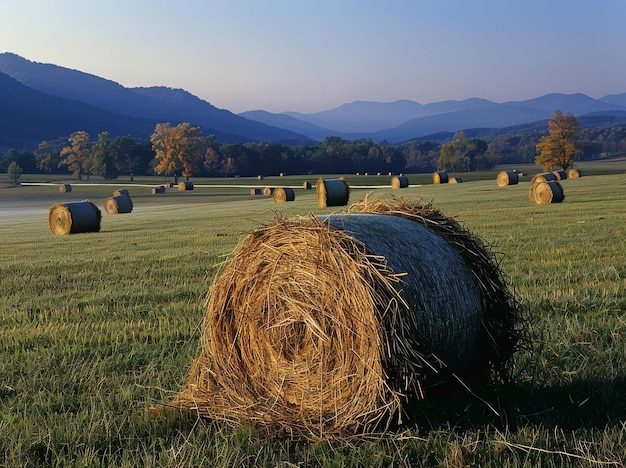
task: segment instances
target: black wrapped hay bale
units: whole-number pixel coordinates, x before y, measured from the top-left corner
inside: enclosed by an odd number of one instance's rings
[[[278,203],[290,202],[295,200],[295,193],[293,189],[285,187],[280,187],[275,189],[272,195],[275,202]]]
[[[97,206],[89,201],[81,201],[79,202],[72,202],[57,204],[50,208],[48,218],[48,225],[51,232],[56,235],[63,235],[79,233],[99,232],[101,221],[101,212]]]
[[[316,185],[316,192],[318,207],[344,206],[348,204],[350,192],[349,186],[344,178],[334,179],[328,179],[318,178]]]
[[[182,181],[184,182],[180,182],[178,186],[180,192],[181,191],[190,191],[194,189],[194,186],[192,182],[190,181]]]
[[[498,174],[496,182],[498,187],[502,187],[512,185],[517,185],[519,181],[519,173],[514,171],[502,171]]]
[[[62,193],[68,193],[72,191],[72,186],[69,184],[61,184],[59,187],[59,191]]]
[[[158,194],[162,194],[166,192],[166,188],[164,185],[161,185],[154,187],[150,190],[153,195]]]
[[[396,189],[407,188],[409,185],[409,181],[407,177],[405,176],[393,176],[391,180],[391,185],[392,189]]]
[[[351,208],[349,213],[317,218],[278,219],[274,225],[259,228],[249,233],[211,286],[199,354],[194,360],[185,389],[174,398],[174,406],[233,425],[245,423],[258,425],[270,432],[312,438],[347,435],[385,425],[399,416],[405,403],[425,398],[444,377],[467,370],[485,369],[498,379],[507,379],[511,358],[523,334],[519,328],[519,311],[484,243],[430,205],[395,205],[367,200]]]
[[[447,172],[439,171],[433,173],[433,184],[441,184],[448,183],[448,176]]]
[[[544,204],[559,203],[563,201],[565,197],[562,187],[558,181],[549,181],[545,182],[536,182],[531,184],[529,196],[530,200],[533,204]]]
[[[129,196],[123,195],[118,195],[116,196],[108,197],[104,203],[105,212],[108,214],[118,214],[131,213],[133,209],[133,204]]]

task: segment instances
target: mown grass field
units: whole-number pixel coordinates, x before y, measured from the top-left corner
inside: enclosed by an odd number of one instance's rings
[[[136,178],[133,184],[121,179],[109,185],[76,185],[76,181],[23,176],[21,182],[51,182],[50,186],[25,186],[0,189],[0,466],[221,466],[622,466],[626,464],[626,214],[626,161],[580,165],[584,177],[562,181],[566,199],[560,204],[532,205],[528,197],[530,177],[536,168],[523,168],[530,176],[516,186],[498,188],[495,182],[497,172],[462,175],[463,184],[432,185],[430,175],[409,176],[411,186],[403,190],[354,188],[349,202],[356,202],[369,193],[429,201],[492,245],[509,285],[525,309],[535,335],[533,348],[516,356],[513,382],[480,395],[498,411],[497,415],[468,393],[434,395],[418,409],[418,420],[400,429],[345,441],[304,442],[266,438],[249,428],[230,428],[174,412],[151,417],[149,406],[166,403],[182,386],[197,348],[206,293],[219,268],[249,229],[272,222],[277,211],[287,216],[329,213],[338,209],[318,209],[314,190],[299,189],[308,177],[197,180],[194,191],[151,195],[149,187],[164,180]],[[104,199],[119,187],[129,189],[135,206],[131,214],[103,215],[100,233],[53,236],[47,228],[47,211],[54,203],[89,199],[102,209]],[[250,188],[281,185],[296,187],[296,201],[277,205],[270,197],[250,196]],[[346,177],[352,186],[389,185],[389,176]],[[74,183],[71,193],[59,193],[59,182]],[[240,188],[221,187],[235,182]]]

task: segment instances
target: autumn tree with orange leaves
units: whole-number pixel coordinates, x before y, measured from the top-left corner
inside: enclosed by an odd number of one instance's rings
[[[191,176],[199,171],[199,163],[204,153],[204,140],[199,127],[191,127],[190,123],[184,122],[174,127],[169,122],[157,124],[154,132],[150,138],[157,162],[154,171],[157,174],[171,175],[180,172],[182,176],[187,177]]]
[[[536,147],[538,154],[535,159],[535,164],[542,166],[544,171],[548,171],[553,166],[558,166],[565,170],[573,166],[575,156],[581,153],[581,149],[575,144],[575,140],[580,134],[577,118],[571,114],[563,115],[561,111],[555,109],[548,124],[548,134],[542,137]]]
[[[90,137],[88,133],[84,131],[76,131],[68,138],[70,145],[63,148],[60,153],[60,158],[59,167],[63,165],[67,165],[72,174],[82,181],[82,175],[89,175],[92,163],[91,152],[89,147]]]

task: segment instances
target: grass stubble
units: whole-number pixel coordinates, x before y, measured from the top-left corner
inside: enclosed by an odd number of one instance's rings
[[[225,189],[197,188],[189,194],[173,194],[167,203],[129,188],[136,207],[130,216],[103,217],[100,233],[52,236],[46,226],[47,216],[33,209],[39,198],[49,201],[69,196],[96,200],[112,189],[74,186],[71,195],[39,187],[4,189],[14,206],[27,206],[25,216],[0,218],[0,463],[6,466],[608,466],[626,465],[626,306],[626,185],[624,175],[596,175],[561,181],[567,196],[562,204],[539,206],[528,203],[529,183],[497,188],[493,172],[491,179],[455,185],[415,185],[401,191],[403,198],[424,198],[491,244],[511,288],[526,310],[536,338],[531,349],[516,356],[513,383],[481,392],[479,399],[457,388],[422,402],[411,424],[387,433],[365,435],[349,440],[312,443],[263,438],[251,427],[230,428],[174,411],[150,415],[150,405],[166,404],[181,388],[197,349],[206,293],[216,273],[247,231],[272,221],[277,208],[270,198],[212,202]],[[317,208],[313,193],[299,192],[296,202],[279,207],[283,215],[325,214],[338,210]],[[367,192],[387,193],[391,190],[352,191],[352,202],[363,198]],[[497,409],[495,414],[481,399]]]

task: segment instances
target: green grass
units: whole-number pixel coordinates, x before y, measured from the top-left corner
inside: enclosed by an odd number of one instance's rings
[[[231,428],[173,413],[150,418],[148,406],[167,402],[182,385],[197,348],[206,293],[219,267],[249,230],[272,221],[277,211],[287,216],[328,213],[337,209],[317,209],[314,191],[297,190],[295,203],[276,204],[268,197],[250,197],[248,188],[202,187],[225,184],[223,179],[197,180],[195,191],[151,195],[149,187],[160,179],[126,181],[136,208],[128,215],[104,214],[100,233],[54,236],[47,229],[47,209],[58,201],[90,199],[99,206],[123,181],[107,186],[73,184],[72,193],[60,194],[57,186],[28,186],[0,189],[0,466],[592,466],[599,462],[626,465],[626,228],[626,164],[612,161],[612,166],[581,167],[583,178],[563,181],[565,202],[551,205],[531,205],[528,182],[498,189],[494,172],[474,174],[462,184],[432,185],[430,175],[409,176],[412,186],[406,189],[353,189],[350,202],[361,200],[369,192],[429,200],[492,245],[511,288],[525,308],[536,337],[532,349],[515,357],[515,382],[480,395],[499,411],[497,416],[478,400],[460,391],[431,397],[416,409],[416,422],[396,430],[350,441],[309,443],[265,438],[249,428]],[[307,177],[228,179],[228,183],[259,186],[290,185],[298,188]],[[387,176],[348,177],[351,185],[389,184]],[[25,175],[21,182],[38,181]]]

